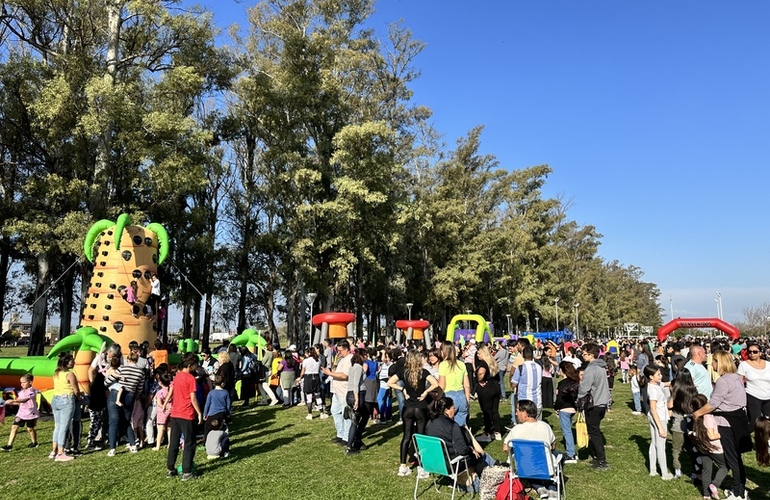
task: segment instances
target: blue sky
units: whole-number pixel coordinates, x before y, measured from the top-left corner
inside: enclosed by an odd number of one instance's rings
[[[399,20],[428,46],[415,61],[423,76],[413,85],[415,102],[432,108],[434,126],[443,134],[448,148],[474,126],[485,125],[481,148],[499,159],[501,168],[514,169],[546,163],[554,170],[544,190],[547,196],[562,195],[573,203],[569,216],[582,224],[593,224],[603,236],[600,256],[644,269],[644,279],[658,284],[667,321],[672,298],[675,316],[716,316],[716,291],[721,292],[725,320],[741,321],[743,308],[770,302],[765,197],[769,164],[770,91],[770,3],[757,0],[738,2],[712,1],[531,1],[381,0],[368,24],[384,36],[388,23]],[[196,2],[209,8],[222,29],[234,23],[246,26],[246,9],[255,2],[209,0]]]

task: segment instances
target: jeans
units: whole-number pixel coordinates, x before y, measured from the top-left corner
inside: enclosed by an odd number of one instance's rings
[[[369,414],[366,408],[365,399],[365,392],[359,392],[359,402],[357,410],[354,410],[356,414],[353,419],[349,420],[350,424],[347,438],[348,448],[355,449],[360,449],[362,442],[362,434],[368,422]],[[352,409],[356,400],[354,394],[352,391],[347,393],[346,400],[347,403]]]
[[[604,442],[604,437],[600,428],[601,423],[606,413],[606,407],[602,406],[594,406],[585,410],[586,425],[589,437],[589,443],[594,447],[594,455],[597,461],[602,462],[606,462],[606,456]]]
[[[75,399],[74,395],[57,395],[52,398],[51,404],[55,423],[52,440],[63,452],[70,423],[75,411]]]
[[[377,400],[378,405],[379,409],[379,417],[382,422],[391,420],[392,414],[392,401],[391,392],[389,388],[380,388],[378,393]]]
[[[135,394],[127,390],[123,390],[123,407],[117,405],[117,390],[110,390],[108,398],[107,406],[109,421],[109,448],[114,450],[117,446],[119,437],[124,429],[126,433],[131,447],[135,445],[135,438],[133,430],[130,425],[130,421],[133,408]]]
[[[346,405],[345,396],[341,396],[337,394],[332,394],[332,403],[330,411],[333,418],[336,430],[336,434],[338,438],[347,441],[349,433],[351,421],[343,418],[343,412]]]
[[[451,398],[453,401],[456,412],[453,420],[461,427],[466,424],[469,413],[469,407],[464,390],[458,391],[450,391],[445,393],[445,396]],[[396,392],[401,393],[401,390]]]
[[[506,371],[504,370],[500,370],[498,374],[500,387],[501,399],[505,399],[506,397],[505,382],[505,375]]]
[[[574,435],[572,429],[572,417],[576,414],[563,411],[559,411],[558,414],[562,433],[565,441],[566,455],[569,458],[576,456],[575,443]]]
[[[176,470],[176,461],[178,456],[180,445],[180,440],[183,436],[185,440],[182,461],[182,473],[191,473],[196,449],[195,428],[195,421],[173,417],[169,417],[168,421],[171,430],[171,434],[167,459],[167,470]]]
[[[403,415],[404,405],[405,399],[403,391],[396,390],[395,392],[399,407],[399,420],[403,420]],[[398,381],[398,386],[404,387],[403,381]]]
[[[67,449],[78,451],[80,447],[80,443],[82,435],[82,422],[83,402],[86,402],[87,395],[81,400],[76,400],[75,403],[72,418],[69,429],[69,438],[67,441]]]
[[[639,392],[632,392],[633,399],[634,403],[634,408],[636,412],[641,412],[641,393]]]

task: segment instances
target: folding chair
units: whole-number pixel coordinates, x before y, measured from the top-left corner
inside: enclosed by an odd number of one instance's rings
[[[514,477],[530,480],[552,481],[556,483],[557,489],[557,499],[566,499],[565,480],[560,459],[552,454],[550,446],[542,441],[522,440],[511,440],[508,445],[513,458],[510,462],[513,470],[510,478],[511,484]]]
[[[453,481],[451,498],[454,499],[459,474],[467,469],[467,463],[466,456],[462,455],[458,456],[454,459],[450,459],[446,443],[440,438],[419,434],[413,435],[413,442],[419,464],[423,470],[433,475],[433,485],[437,492],[440,492],[439,488],[435,475],[444,476],[448,477]],[[420,478],[419,472],[417,475],[414,493],[414,499],[417,500],[417,494]],[[464,464],[465,468],[461,468],[461,464]]]

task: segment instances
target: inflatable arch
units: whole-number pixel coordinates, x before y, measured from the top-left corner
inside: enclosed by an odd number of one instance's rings
[[[677,318],[662,326],[657,333],[657,337],[659,341],[663,341],[672,332],[679,328],[715,328],[723,332],[732,339],[736,339],[740,337],[740,333],[738,329],[718,318]]]
[[[482,316],[473,314],[462,314],[452,317],[448,325],[445,338],[449,341],[456,341],[459,339],[455,339],[455,331],[460,321],[472,321],[477,323],[476,332],[474,337],[477,342],[482,342],[485,340],[485,336],[489,339],[490,331],[489,325]]]

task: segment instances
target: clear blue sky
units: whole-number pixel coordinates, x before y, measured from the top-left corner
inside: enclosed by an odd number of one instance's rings
[[[444,134],[449,148],[472,127],[484,124],[483,151],[497,156],[503,168],[514,169],[546,163],[554,170],[545,189],[547,197],[562,194],[574,203],[568,215],[582,224],[593,224],[604,237],[600,252],[603,258],[643,268],[645,280],[658,284],[667,321],[672,297],[675,316],[716,316],[716,291],[722,292],[724,317],[729,322],[743,319],[742,309],[770,301],[766,226],[770,119],[770,29],[770,2],[755,0],[732,2],[706,0],[633,2],[573,0],[528,1],[380,0],[369,24],[384,36],[388,23],[401,19],[427,47],[415,62],[423,74],[413,87],[415,102],[432,108],[435,127]],[[246,9],[255,2],[209,0],[196,2],[212,10],[216,24],[224,28],[235,22],[246,27]]]

